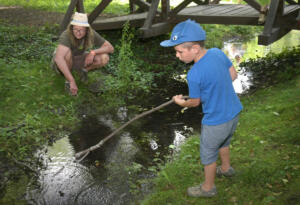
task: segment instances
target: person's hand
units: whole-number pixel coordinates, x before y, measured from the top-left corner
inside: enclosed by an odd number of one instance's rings
[[[78,88],[75,82],[75,81],[71,82],[70,83],[70,91],[73,96],[76,96],[78,91]]]
[[[94,58],[96,54],[94,51],[92,51],[88,54],[87,55],[85,59],[85,62],[84,67],[88,67],[89,66],[93,63],[94,59]]]
[[[186,102],[183,98],[183,95],[181,94],[179,95],[177,95],[173,96],[173,99],[175,103],[181,106],[184,106],[185,101]]]

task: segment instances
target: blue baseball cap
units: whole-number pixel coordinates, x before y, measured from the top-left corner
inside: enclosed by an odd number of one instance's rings
[[[180,23],[175,26],[172,32],[171,36],[172,37],[168,40],[163,41],[159,44],[164,47],[169,47],[178,45],[185,42],[197,41],[201,41],[206,39],[206,34],[202,27],[199,24],[192,20],[189,19],[185,21]]]

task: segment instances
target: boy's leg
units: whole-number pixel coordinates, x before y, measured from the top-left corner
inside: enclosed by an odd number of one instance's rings
[[[224,172],[228,171],[228,170],[230,167],[230,155],[229,146],[225,147],[223,147],[219,149],[220,159],[221,157],[221,164],[222,162],[221,166],[222,172]]]
[[[210,164],[204,166],[204,170],[205,180],[203,184],[202,185],[203,190],[206,191],[210,191],[214,186],[215,177],[216,173],[216,162],[214,162]]]
[[[221,160],[222,165],[217,167],[217,173],[216,171],[217,176],[225,176],[229,177],[234,175],[235,174],[235,170],[231,167],[230,162],[230,149],[229,147],[231,139],[234,133],[238,123],[239,117],[239,115],[238,114],[235,118],[227,123],[229,131],[229,134],[226,140],[222,145],[219,150],[219,152]]]

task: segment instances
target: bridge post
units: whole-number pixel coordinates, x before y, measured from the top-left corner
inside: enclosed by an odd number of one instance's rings
[[[70,4],[67,11],[61,24],[60,25],[60,29],[59,34],[60,34],[65,30],[71,19],[71,17],[75,8],[76,4],[77,6],[78,0],[71,0]]]

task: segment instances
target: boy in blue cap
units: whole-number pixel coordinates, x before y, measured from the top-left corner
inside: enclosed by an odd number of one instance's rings
[[[205,49],[204,44],[206,37],[206,33],[199,24],[191,20],[187,20],[176,25],[172,32],[170,40],[165,40],[159,44],[164,47],[174,47],[176,53],[176,57],[180,60],[186,63],[195,62],[189,71],[187,77],[190,99],[186,100],[182,99],[182,95],[177,95],[173,97],[175,103],[183,107],[195,107],[202,104],[203,115],[200,139],[200,153],[201,161],[204,166],[205,181],[198,186],[188,188],[187,192],[189,196],[198,197],[211,197],[218,194],[214,183],[215,179],[215,175],[220,176],[233,176],[235,172],[230,165],[229,144],[237,125],[240,113],[242,109],[242,105],[234,90],[232,83],[237,77],[236,71],[228,57],[218,48]],[[215,164],[220,153],[221,163],[220,167]]]

